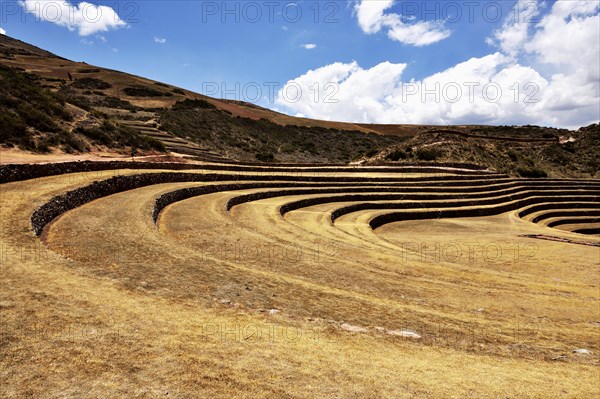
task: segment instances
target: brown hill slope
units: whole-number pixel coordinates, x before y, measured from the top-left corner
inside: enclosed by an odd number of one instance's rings
[[[57,88],[70,81],[85,78],[93,78],[102,80],[112,86],[103,90],[107,96],[112,96],[120,98],[138,107],[153,108],[168,108],[178,101],[189,99],[202,99],[208,101],[218,109],[229,112],[234,116],[244,117],[257,120],[262,119],[267,119],[281,125],[313,126],[343,130],[353,130],[367,132],[379,132],[377,125],[363,125],[339,122],[332,122],[293,117],[251,104],[239,101],[216,99],[134,75],[99,67],[91,66],[84,62],[73,62],[31,45],[4,35],[0,35],[0,63],[7,66],[15,67],[39,76],[44,79],[46,84],[52,87]],[[146,88],[146,91],[134,91],[140,87]]]
[[[598,151],[598,140],[588,139],[589,131],[597,131],[597,126],[581,132],[531,126],[452,126],[355,124],[296,118],[243,102],[210,98],[187,90],[126,73],[68,60],[18,40],[0,34],[0,126],[0,145],[38,152],[61,151],[71,153],[98,151],[154,153],[168,151],[189,155],[199,160],[214,162],[229,160],[260,162],[345,163],[352,161],[372,163],[411,161],[434,161],[478,163],[515,175],[594,176],[599,169],[593,153]]]
[[[218,161],[226,157],[250,161],[345,162],[386,147],[399,139],[377,135],[374,130],[350,124],[295,118],[246,103],[215,99],[148,79],[79,62],[73,62],[12,38],[1,36],[0,41],[0,62],[5,80],[12,80],[16,90],[26,82],[29,90],[49,102],[54,102],[58,111],[49,113],[56,124],[52,129],[24,120],[11,121],[19,125],[11,135],[2,138],[2,143],[36,151],[46,151],[58,146],[65,151],[73,152],[94,150],[101,146],[129,151],[131,146],[148,150],[161,148],[153,141],[159,141],[167,150],[196,156],[203,160]],[[24,115],[28,113],[11,103],[16,93],[4,93],[5,115]],[[148,139],[148,143],[140,142],[138,135]],[[127,135],[137,138],[132,141],[123,139]],[[116,130],[121,140],[112,139]],[[51,114],[62,114],[64,118],[55,117]],[[285,130],[282,126],[295,126]]]

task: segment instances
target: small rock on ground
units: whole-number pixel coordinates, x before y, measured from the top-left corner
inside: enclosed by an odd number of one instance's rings
[[[350,332],[363,333],[368,332],[368,329],[363,327],[355,326],[351,325],[347,323],[343,323],[340,327],[344,330]]]
[[[417,339],[421,338],[421,335],[413,331],[407,330],[389,330],[388,329],[387,334],[395,336],[398,336]]]
[[[582,349],[576,349],[571,352],[579,354],[590,355],[592,352],[590,350],[581,348]]]

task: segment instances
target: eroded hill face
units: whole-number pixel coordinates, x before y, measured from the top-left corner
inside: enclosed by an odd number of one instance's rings
[[[435,161],[469,163],[489,166],[506,173],[528,177],[558,176],[594,177],[598,170],[598,124],[576,132],[532,126],[526,127],[381,125],[343,123],[296,118],[243,102],[211,98],[176,87],[125,73],[71,61],[7,36],[0,36],[0,120],[2,127],[0,144],[41,153],[60,150],[69,153],[108,151],[124,154],[174,152],[203,161],[218,162],[230,160],[253,162],[348,163],[428,162]]]

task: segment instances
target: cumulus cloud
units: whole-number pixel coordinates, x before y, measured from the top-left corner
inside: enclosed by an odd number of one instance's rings
[[[0,28],[0,34],[2,35],[6,35],[6,31],[4,29]]]
[[[423,46],[435,43],[447,38],[451,35],[451,31],[445,28],[443,22],[421,21],[420,22],[408,23],[403,22],[400,15],[393,13],[386,13],[386,11],[393,6],[395,0],[361,0],[355,4],[354,10],[357,17],[359,26],[365,33],[370,34],[377,33],[385,28],[390,39],[406,44],[416,46]]]
[[[494,38],[488,40],[488,44],[498,45],[502,51],[509,55],[514,56],[518,53],[528,38],[529,27],[532,21],[539,15],[540,9],[540,4],[535,0],[518,0],[514,6],[512,11],[504,22],[502,28],[494,32]]]
[[[578,1],[556,2],[550,13],[543,18],[536,26],[536,31],[532,38],[525,44],[524,51],[535,54],[541,62],[560,67],[568,66],[574,69],[584,69],[590,71],[598,71],[598,62],[600,51],[598,40],[600,36],[600,17],[597,13],[600,9],[600,2]],[[597,73],[594,78],[598,80]]]
[[[549,83],[532,68],[509,64],[509,58],[498,52],[481,58],[474,58],[419,81],[401,79],[407,64],[384,62],[369,69],[363,69],[356,63],[337,63],[313,70],[287,83],[278,94],[278,103],[312,118],[368,123],[408,123],[431,124],[511,122],[516,116],[525,121],[521,114],[527,112],[537,112],[538,103],[534,93]],[[532,88],[524,87],[525,83],[515,86],[515,82],[533,82],[536,86]],[[530,101],[525,108],[523,101]]]
[[[317,45],[315,44],[309,43],[311,44],[304,44],[300,46],[305,49],[310,50],[317,48]]]
[[[599,3],[581,2],[558,2],[545,14],[522,25],[522,21],[510,17],[492,39],[499,50],[491,54],[470,59],[420,80],[404,79],[406,64],[384,62],[369,68],[362,68],[357,62],[335,63],[311,70],[286,84],[278,93],[277,104],[286,107],[292,114],[298,112],[310,118],[370,123],[465,124],[536,124],[567,127],[576,127],[596,122],[600,119],[600,64],[600,46],[597,39],[600,35]],[[362,21],[372,29],[377,29],[378,17]],[[523,1],[518,1],[514,7],[524,9]]]
[[[166,39],[164,38],[156,37],[155,35],[154,40],[154,42],[159,44],[163,44],[166,43]]]
[[[19,2],[25,11],[34,15],[41,20],[53,23],[67,28],[71,31],[76,31],[82,36],[87,36],[112,29],[116,29],[127,25],[110,6],[99,6],[86,2],[82,2],[75,6],[66,1],[40,0],[23,0]]]

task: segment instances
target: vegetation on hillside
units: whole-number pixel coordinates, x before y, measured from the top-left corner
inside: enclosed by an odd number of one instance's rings
[[[65,107],[65,98],[40,87],[35,76],[14,70],[0,65],[0,127],[0,143],[14,145],[27,149],[44,149],[58,141],[68,145],[72,144],[70,136],[65,134],[60,122],[72,121],[72,116]],[[36,141],[35,131],[47,133],[47,137]]]
[[[106,69],[70,61],[9,37],[0,36],[0,144],[38,152],[47,152],[56,148],[69,152],[80,152],[103,148],[125,152],[131,147],[164,151],[165,147],[178,152],[183,149],[194,155],[194,148],[233,160],[269,162],[337,162],[362,161],[368,163],[395,162],[454,162],[484,165],[514,176],[533,177],[598,177],[600,168],[598,157],[598,124],[575,132],[567,130],[534,126],[433,126],[332,124],[327,122],[310,121],[311,127],[303,126],[307,121],[284,116],[248,103],[211,99],[164,84]],[[350,129],[362,129],[389,134],[380,136]],[[25,69],[32,69],[39,72],[26,73]],[[150,139],[149,134],[161,141]]]
[[[137,86],[127,87],[123,89],[124,94],[128,96],[135,97],[160,97],[164,96],[169,97],[174,95],[169,92],[165,92],[151,88],[143,86]]]
[[[42,86],[40,77],[0,65],[0,143],[10,147],[15,146],[25,150],[40,152],[49,152],[53,148],[60,148],[67,152],[83,152],[90,151],[94,145],[104,146],[114,149],[124,149],[128,147],[145,150],[155,150],[164,151],[164,147],[160,142],[144,136],[134,130],[117,124],[109,119],[107,115],[94,110],[94,106],[109,104],[124,107],[133,107],[128,103],[116,98],[104,96],[99,90],[109,88],[110,84],[94,78],[82,78],[54,92]],[[74,113],[69,110],[68,104],[72,104],[84,111],[89,111],[83,121],[76,120]],[[95,89],[97,101],[93,102],[79,91]]]
[[[600,171],[600,162],[597,155],[600,151],[600,125],[594,124],[575,132],[562,129],[541,128],[533,126],[519,127],[501,126],[478,130],[477,134],[498,138],[547,138],[547,141],[532,142],[474,138],[455,135],[445,132],[425,132],[415,136],[398,145],[392,146],[370,158],[366,159],[367,163],[418,161],[460,162],[481,164],[511,175],[529,178],[560,177],[597,177]]]
[[[186,100],[178,102],[170,109],[160,111],[161,128],[175,135],[186,138],[239,159],[265,162],[282,161],[348,162],[368,154],[373,154],[392,144],[400,143],[403,139],[398,137],[371,134],[355,131],[343,131],[318,127],[282,126],[264,119],[257,120],[233,116],[226,111],[220,110],[206,100]]]

